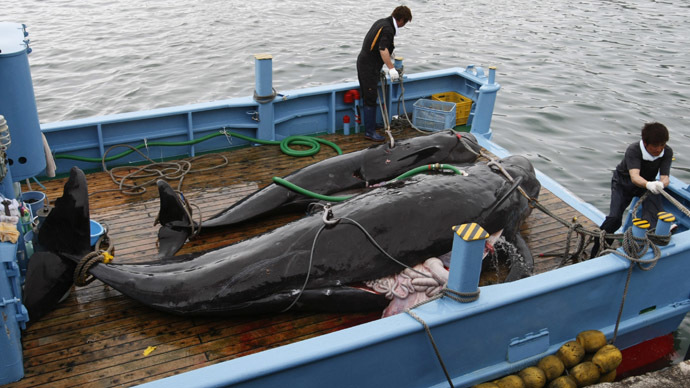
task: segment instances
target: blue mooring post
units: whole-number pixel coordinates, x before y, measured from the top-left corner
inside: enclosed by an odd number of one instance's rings
[[[672,213],[664,212],[660,212],[656,215],[658,216],[658,220],[655,232],[656,235],[663,236],[668,236],[670,233],[670,229],[672,225],[676,220],[674,215]]]
[[[399,71],[400,70],[403,68],[403,62],[404,58],[398,56],[394,58],[394,68]]]
[[[255,54],[255,99],[258,103],[258,125],[257,138],[264,140],[275,140],[275,132],[274,113],[273,100],[275,96],[272,84],[272,56],[269,54]]]
[[[489,67],[489,76],[487,80],[479,89],[479,94],[475,103],[475,111],[474,118],[472,122],[472,132],[482,135],[487,139],[491,139],[492,133],[490,126],[493,111],[498,90],[500,89],[500,85],[495,82],[495,77],[496,67]],[[481,78],[485,78],[483,69],[477,67],[477,77]],[[474,67],[471,65],[467,67],[466,72],[471,73]]]
[[[650,226],[649,222],[643,219],[638,218],[634,218],[632,222],[633,224],[632,228],[632,233],[634,237],[639,238],[646,238],[646,233]],[[641,255],[647,252],[637,252]]]
[[[479,283],[483,253],[485,242],[489,235],[482,227],[475,223],[470,223],[452,227],[455,233],[451,255],[451,263],[447,288],[464,293],[469,293],[477,291]]]

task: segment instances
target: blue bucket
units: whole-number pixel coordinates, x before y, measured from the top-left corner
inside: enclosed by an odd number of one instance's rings
[[[90,220],[90,245],[93,246],[97,243],[98,239],[104,234],[104,230],[103,226],[99,223],[93,220]]]
[[[35,217],[37,214],[37,212],[43,208],[45,204],[44,203],[46,196],[43,192],[37,191],[29,191],[21,193],[21,199],[31,210],[32,215]]]

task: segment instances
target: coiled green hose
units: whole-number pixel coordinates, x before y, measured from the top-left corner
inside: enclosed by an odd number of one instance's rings
[[[294,156],[298,157],[314,155],[320,151],[320,143],[330,146],[340,155],[342,151],[335,143],[319,138],[314,137],[297,135],[288,137],[280,141],[263,140],[254,138],[237,133],[231,132],[218,132],[193,140],[177,142],[154,142],[142,143],[119,154],[108,157],[104,159],[87,157],[65,154],[55,154],[54,159],[69,159],[87,162],[99,163],[104,161],[106,162],[118,159],[128,155],[140,148],[154,146],[184,146],[196,144],[218,136],[227,135],[232,136],[249,141],[254,143],[270,145],[279,145],[282,152],[290,156]],[[293,144],[311,146],[306,150],[296,150],[289,147]]]

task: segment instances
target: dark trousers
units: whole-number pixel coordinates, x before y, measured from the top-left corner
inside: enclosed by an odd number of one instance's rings
[[[365,131],[365,134],[369,136],[374,136],[376,128],[377,94],[377,90],[379,79],[380,65],[376,68],[375,66],[360,58],[357,62],[358,78],[360,84],[361,94],[363,102],[363,115]]]
[[[364,106],[370,106],[377,107],[377,90],[380,77],[380,72],[382,64],[373,64],[363,59],[358,58],[357,65],[358,79],[360,86],[362,99]]]
[[[615,233],[621,227],[623,219],[623,214],[632,201],[634,197],[641,197],[645,192],[645,190],[636,186],[627,179],[621,179],[617,171],[614,171],[611,183],[611,199],[609,213],[600,227],[609,234]],[[650,194],[645,200],[642,205],[642,216],[637,218],[641,218],[647,220],[650,224],[650,228],[655,228],[658,220],[658,212],[663,211],[663,207],[661,195]],[[597,254],[600,244],[599,239],[597,238],[591,251],[591,255]],[[606,239],[609,244],[614,240]]]

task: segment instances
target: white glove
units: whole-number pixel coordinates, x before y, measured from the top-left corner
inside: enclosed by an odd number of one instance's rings
[[[653,193],[654,194],[658,194],[662,191],[664,190],[664,186],[662,182],[658,181],[650,181],[646,183],[646,189]]]
[[[399,80],[399,75],[398,71],[394,68],[390,69],[389,68],[389,73],[391,81],[394,82]]]

